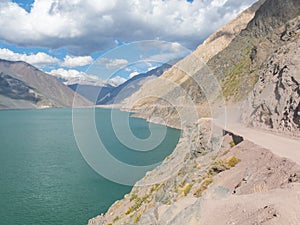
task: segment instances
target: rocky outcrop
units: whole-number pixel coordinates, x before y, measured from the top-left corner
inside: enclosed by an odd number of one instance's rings
[[[23,108],[37,108],[60,107],[72,107],[73,104],[74,92],[69,88],[52,76],[48,75],[27,63],[23,62],[15,62],[4,60],[0,60],[0,71],[1,75],[0,94],[1,108],[9,108],[16,109]],[[77,96],[76,101],[76,106],[87,106],[92,104],[87,100],[81,96]]]
[[[242,111],[243,113],[242,118],[244,122],[251,126],[277,131],[296,136],[300,136],[300,68],[300,16],[287,23],[280,34],[276,36],[280,44],[269,57],[262,67],[259,73],[259,79],[253,90],[245,102]]]

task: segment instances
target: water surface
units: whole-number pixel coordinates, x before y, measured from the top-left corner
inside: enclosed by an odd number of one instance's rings
[[[121,198],[130,191],[131,187],[114,183],[102,177],[92,170],[83,159],[77,147],[72,128],[72,109],[49,109],[47,110],[16,110],[0,111],[0,224],[7,225],[57,225],[61,224],[66,225],[86,224],[88,219],[106,211],[113,202]],[[161,160],[171,153],[177,142],[181,133],[177,130],[168,128],[166,138],[159,147],[144,157],[122,145],[113,134],[113,130],[109,121],[110,115],[110,110],[104,109],[96,109],[96,116],[97,129],[104,134],[102,138],[113,155],[126,162],[135,164],[156,162]],[[131,118],[130,122],[132,130],[143,139],[149,135],[148,125],[144,120]],[[163,126],[156,126],[155,129],[163,129]]]

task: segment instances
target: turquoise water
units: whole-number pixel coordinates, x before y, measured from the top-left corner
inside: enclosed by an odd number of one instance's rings
[[[68,109],[51,109],[47,110],[22,110],[0,111],[0,225],[57,225],[61,224],[66,225],[86,224],[88,219],[106,211],[113,202],[121,198],[130,191],[131,187],[118,184],[105,179],[92,170],[84,160],[76,144],[72,127],[72,111]],[[110,115],[110,110],[97,108],[95,117],[98,131],[102,133],[101,137],[113,155],[124,161],[137,164],[142,163],[153,163],[161,160],[171,153],[178,141],[180,134],[178,130],[168,128],[166,137],[159,147],[149,153],[146,157],[135,151],[128,149],[119,142],[113,134],[113,130],[109,121]],[[131,129],[138,137],[146,138],[149,134],[148,125],[143,119],[130,119]],[[163,129],[163,127],[155,125],[155,129]]]

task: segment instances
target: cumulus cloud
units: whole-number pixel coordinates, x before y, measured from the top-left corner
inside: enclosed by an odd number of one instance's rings
[[[14,61],[24,61],[37,67],[42,68],[49,65],[58,63],[59,61],[59,59],[53,57],[45,53],[41,52],[35,53],[37,54],[24,54],[16,53],[8,49],[4,48],[0,48],[0,58],[3,59]]]
[[[58,78],[60,78],[66,80],[75,79],[89,81],[99,81],[99,79],[97,76],[89,75],[83,72],[77,70],[71,69],[72,70],[68,70],[61,68],[53,70],[52,70],[48,73]]]
[[[118,76],[115,77],[108,80],[101,80],[99,77],[92,75],[87,74],[87,73],[72,69],[67,70],[62,68],[58,68],[60,69],[50,70],[49,74],[63,80],[66,85],[75,84],[84,84],[102,86],[109,84],[113,86],[117,86],[125,82],[126,80],[125,78]]]
[[[178,42],[189,48],[194,48],[211,33],[225,23],[234,17],[242,10],[257,0],[246,0],[242,1],[230,0],[198,0],[191,3],[184,0],[114,0],[107,1],[91,0],[35,0],[29,13],[15,3],[8,0],[2,0],[0,3],[0,25],[1,29],[0,34],[0,38],[8,42],[24,46],[38,46],[52,48],[52,49],[64,47],[70,50],[73,54],[82,55],[116,46],[116,39],[126,42],[149,39],[156,39],[174,42]]]
[[[64,63],[63,61],[62,66],[70,68],[72,68],[84,66],[91,64],[93,62],[93,58],[90,56],[84,56],[72,57],[67,55],[64,59]]]
[[[113,69],[118,68],[127,64],[128,62],[128,60],[124,59],[112,59],[104,58],[100,58],[99,60],[98,58],[97,64],[101,64],[106,65],[104,66],[108,69]]]

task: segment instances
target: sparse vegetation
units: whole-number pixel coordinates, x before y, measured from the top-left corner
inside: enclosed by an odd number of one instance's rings
[[[148,202],[147,203],[151,202],[152,198],[151,199],[152,194],[165,185],[165,183],[160,183],[162,184],[155,184],[150,190],[150,192],[142,197],[138,197],[138,195],[136,194],[133,195],[130,200],[132,201],[135,200],[135,203],[129,208],[128,209],[125,213],[127,215],[131,214],[131,213],[136,211],[142,206],[144,202]]]
[[[222,159],[214,162],[209,169],[208,174],[212,176],[213,176],[224,171],[229,169],[237,165],[240,161],[242,161],[234,156],[228,159]]]
[[[253,87],[254,85],[258,80],[257,76],[254,76],[254,74],[249,74],[249,72],[251,65],[251,60],[250,56],[252,49],[252,45],[249,45],[248,47],[243,50],[243,57],[231,67],[230,67],[226,73],[224,82],[222,86],[223,88],[223,94],[224,96],[227,100],[232,97],[236,100],[238,100],[243,97],[243,94],[247,94],[250,89],[250,87],[249,90],[242,89],[242,85],[244,75],[247,75],[247,79],[250,86]]]
[[[199,188],[195,191],[193,195],[198,198],[202,196],[202,194],[208,187],[213,181],[213,178],[211,177],[207,177],[209,178],[205,178],[202,182],[200,188]]]
[[[190,153],[186,153],[185,157],[184,158],[184,162],[188,160],[190,157]]]
[[[237,165],[241,160],[237,158],[234,156],[232,157],[228,160],[228,165],[231,167],[235,167],[235,165]]]
[[[202,196],[203,193],[213,181],[213,176],[215,176],[217,174],[227,170],[237,165],[241,160],[237,158],[234,156],[230,157],[232,158],[226,159],[221,159],[216,161],[212,163],[205,176],[204,177],[200,187],[193,193],[194,196],[198,198]]]
[[[206,151],[202,151],[201,154],[203,156],[207,155],[208,153],[208,151],[204,150]]]
[[[192,184],[188,184],[184,187],[183,191],[183,195],[186,196],[190,191],[193,185]]]
[[[131,207],[124,213],[127,215],[128,215],[132,212],[132,208]]]
[[[213,176],[226,170],[230,168],[226,160],[222,159],[222,160],[215,161],[210,167],[208,171],[208,175],[211,176]]]
[[[182,175],[182,171],[180,169],[178,172],[178,176]]]
[[[234,141],[233,140],[229,142],[231,143],[229,143],[231,148],[232,148],[236,145]]]
[[[137,194],[133,194],[130,198],[130,202],[138,198],[138,195]]]
[[[139,222],[141,215],[137,215],[139,216],[136,216],[133,222],[135,223],[135,224]]]
[[[116,216],[113,220],[113,222],[115,222],[120,219],[119,216]]]

